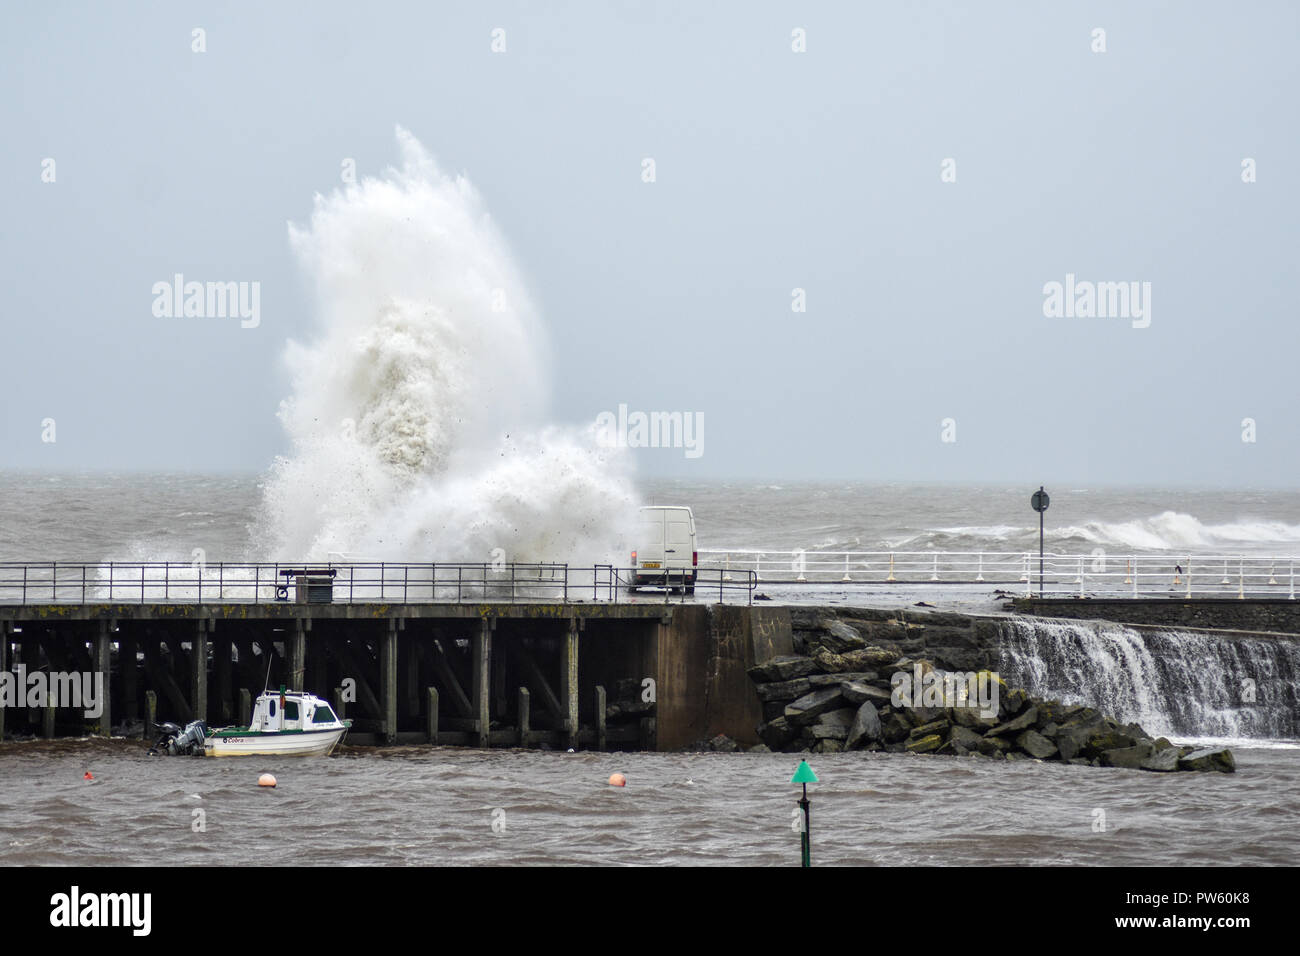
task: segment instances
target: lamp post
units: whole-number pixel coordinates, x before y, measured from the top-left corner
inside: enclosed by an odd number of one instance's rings
[[[1050,498],[1041,485],[1040,489],[1031,496],[1031,507],[1040,514],[1040,551],[1039,598],[1043,598],[1044,578],[1044,514],[1050,503]]]

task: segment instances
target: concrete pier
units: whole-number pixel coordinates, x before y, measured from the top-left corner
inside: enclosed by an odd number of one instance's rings
[[[93,720],[64,702],[46,712],[16,707],[0,709],[0,732],[13,736],[47,731],[65,737],[91,733],[144,735],[146,722],[204,720],[213,726],[247,722],[251,702],[264,687],[290,686],[333,700],[354,723],[347,744],[403,744],[672,750],[723,732],[752,745],[763,715],[745,670],[776,655],[791,653],[790,614],[786,608],[661,603],[469,604],[230,604],[142,603],[0,605],[0,668],[22,661],[29,670],[103,673],[107,695],[101,716]]]

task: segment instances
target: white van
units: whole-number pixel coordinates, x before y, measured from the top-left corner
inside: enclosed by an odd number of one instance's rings
[[[694,594],[698,559],[696,548],[696,531],[691,508],[684,506],[649,506],[641,508],[636,549],[631,554],[633,577],[629,585],[629,592],[648,585],[669,587],[675,591],[683,588],[686,594]]]

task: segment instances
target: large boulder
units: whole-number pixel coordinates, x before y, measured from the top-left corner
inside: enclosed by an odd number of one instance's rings
[[[941,736],[937,734],[930,735],[908,740],[905,748],[908,752],[917,753],[929,753],[938,750],[943,744],[943,740]]]
[[[890,713],[888,717],[882,719],[882,739],[886,742],[892,744],[901,742],[907,738],[913,725],[903,717],[901,713],[895,711]]]
[[[1116,726],[1110,726],[1103,724],[1088,737],[1084,750],[1090,756],[1099,757],[1105,752],[1111,750],[1132,748],[1138,743],[1138,739]]]
[[[876,672],[847,671],[827,674],[819,673],[810,675],[805,679],[809,681],[812,689],[817,689],[852,681],[860,681],[866,683],[874,682],[877,678]]]
[[[963,726],[958,725],[951,728],[950,744],[960,753],[974,751],[978,752],[982,734]]]
[[[1071,714],[1066,722],[1059,725],[1052,738],[1057,744],[1063,760],[1072,760],[1086,748],[1089,739],[1101,725],[1101,717],[1095,712]]]
[[[791,701],[810,693],[814,687],[807,676],[785,681],[756,684],[756,691],[761,701]]]
[[[851,666],[844,656],[823,646],[817,649],[813,657],[816,667],[820,672],[828,674],[852,670]]]
[[[1033,729],[1027,729],[1015,739],[1016,746],[1031,756],[1038,759],[1047,759],[1057,753],[1057,745]]]
[[[977,746],[978,751],[986,756],[995,756],[1004,755],[1012,746],[1008,741],[1003,738],[995,736],[984,736],[980,740]]]
[[[861,703],[857,710],[846,739],[846,749],[851,750],[863,745],[880,740],[882,735],[882,724],[877,708],[870,700]]]
[[[779,750],[798,736],[797,728],[792,727],[783,716],[758,726],[757,732],[761,740],[774,751]]]
[[[832,619],[823,619],[821,625],[823,632],[820,637],[820,642],[824,648],[836,653],[841,653],[851,650],[864,648],[867,643],[856,629],[840,621]]]
[[[812,674],[816,668],[815,662],[808,657],[787,655],[778,657],[749,669],[748,674],[756,682],[780,682],[789,681]]]
[[[1140,769],[1143,762],[1149,760],[1156,751],[1153,742],[1149,740],[1140,740],[1127,747],[1104,750],[1100,755],[1100,759],[1103,766],[1116,767],[1131,769]]]
[[[1037,711],[1035,707],[1030,707],[1011,720],[992,728],[986,732],[986,736],[1007,736],[1033,727],[1037,720]]]
[[[795,700],[785,707],[784,718],[793,726],[800,727],[812,724],[823,714],[829,711],[843,707],[846,703],[838,685],[813,691]]]
[[[965,706],[958,706],[949,709],[948,714],[953,723],[963,727],[984,732],[998,725],[998,716],[984,716],[979,707]]]
[[[844,681],[840,684],[841,692],[847,701],[853,704],[861,704],[870,700],[880,706],[887,705],[890,701],[891,694],[887,691],[861,680]]]
[[[944,669],[954,671],[966,671],[977,672],[986,666],[986,656],[983,651],[961,647],[945,646],[937,647],[927,642],[926,649]]]
[[[938,735],[946,738],[951,727],[950,721],[945,717],[914,727],[909,733],[909,739],[913,740],[930,735]]]
[[[1205,748],[1190,752],[1180,758],[1178,765],[1180,770],[1199,771],[1215,771],[1229,773],[1235,772],[1235,762],[1229,748]]]
[[[1003,685],[999,690],[999,714],[1003,720],[1008,720],[1016,715],[1020,714],[1033,704],[1032,698],[1023,690],[1019,688],[1008,690]],[[1035,709],[1035,721],[1038,713]]]
[[[812,726],[812,734],[819,739],[827,739],[846,740],[849,734],[849,730],[856,716],[856,708],[842,708],[824,713]]]
[[[1163,772],[1177,771],[1179,767],[1180,749],[1171,746],[1160,748],[1157,740],[1156,747],[1153,753],[1139,764],[1141,769],[1150,771]]]
[[[844,652],[842,656],[847,661],[856,669],[872,670],[887,666],[896,662],[901,655],[897,648],[890,648],[871,645],[867,647]]]

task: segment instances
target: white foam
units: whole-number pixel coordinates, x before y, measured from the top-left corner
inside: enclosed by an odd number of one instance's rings
[[[410,133],[397,129],[402,166],[317,199],[309,226],[289,228],[292,247],[313,282],[319,305],[317,332],[309,343],[290,343],[285,357],[294,383],[279,413],[292,445],[289,454],[276,460],[264,487],[264,503],[252,529],[258,557],[270,560],[322,559],[331,551],[379,559],[417,561],[490,561],[499,548],[507,561],[625,562],[626,522],[636,509],[623,452],[599,447],[592,433],[546,425],[548,351],[544,328],[504,241],[470,182],[444,173]]]

